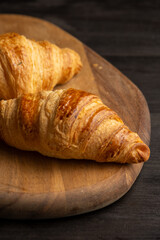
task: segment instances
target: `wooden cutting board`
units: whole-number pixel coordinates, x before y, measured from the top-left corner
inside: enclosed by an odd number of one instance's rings
[[[142,169],[143,164],[130,164],[122,165],[118,164],[98,163],[90,161],[80,160],[61,160],[44,157],[37,153],[21,151],[8,146],[4,143],[0,141],[0,217],[11,218],[48,218],[68,216],[92,211],[108,205],[112,203],[124,195],[131,187]],[[150,116],[147,104],[145,98],[137,87],[112,65],[76,39],[56,26],[52,24],[42,20],[30,17],[18,15],[0,15],[0,34],[7,32],[17,32],[33,39],[40,40],[48,40],[62,47],[69,47],[75,50],[80,54],[83,64],[83,68],[81,72],[68,83],[62,86],[56,88],[64,88],[73,87],[85,90],[99,95],[105,104],[106,104],[118,113],[124,121],[132,130],[137,132],[147,145],[150,140]]]

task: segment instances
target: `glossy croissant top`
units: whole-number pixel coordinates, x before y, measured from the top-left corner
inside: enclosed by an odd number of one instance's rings
[[[76,74],[81,70],[82,64],[79,54],[69,48],[65,48],[61,49],[57,46],[47,41],[36,41],[27,39],[25,36],[14,33],[9,33],[0,35],[0,99],[7,99],[14,98],[26,93],[35,93],[42,90],[52,90],[55,85],[64,83],[72,78]]]
[[[102,101],[95,95],[82,91],[74,89],[69,89],[67,90],[44,91],[34,94],[26,94],[16,99],[8,100],[7,101],[3,100],[0,103],[0,135],[3,140],[10,145],[23,150],[33,151],[37,151],[46,156],[68,159],[70,158],[79,159],[88,159],[100,162],[134,163],[144,162],[149,159],[150,152],[149,147],[141,140],[137,133],[132,132],[123,122],[119,116],[113,111],[102,103]]]

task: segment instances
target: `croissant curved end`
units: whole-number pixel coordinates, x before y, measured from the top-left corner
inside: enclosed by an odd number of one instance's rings
[[[131,159],[133,163],[137,163],[144,162],[148,160],[150,156],[150,150],[148,146],[142,142],[143,143],[138,143],[134,144],[133,148],[132,146],[128,159],[129,158],[131,162]]]
[[[61,84],[63,84],[67,82],[73,77],[77,74],[78,74],[82,67],[83,66],[81,58],[79,54],[73,50],[72,49],[64,48],[63,50],[62,48],[63,56],[63,76],[61,78],[58,83]]]

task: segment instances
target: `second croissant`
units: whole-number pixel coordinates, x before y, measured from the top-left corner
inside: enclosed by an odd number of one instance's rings
[[[3,140],[10,145],[23,150],[33,151],[37,151],[46,156],[68,159],[70,158],[79,159],[88,159],[100,162],[136,163],[148,160],[150,153],[148,146],[142,141],[138,135],[130,130],[116,113],[102,103],[98,97],[89,93],[71,88],[66,90],[47,91],[43,91],[36,94],[25,94],[18,98],[5,101],[5,100],[0,101],[0,135]]]
[[[82,64],[79,54],[69,48],[65,48],[61,49],[57,46],[47,41],[36,41],[27,39],[25,36],[14,33],[9,33],[0,35],[0,99],[7,99],[14,98],[26,93],[35,93],[42,90],[52,90],[55,85],[64,83],[71,79],[71,78],[81,70]]]

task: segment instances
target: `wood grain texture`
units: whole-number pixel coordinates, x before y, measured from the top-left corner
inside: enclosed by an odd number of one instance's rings
[[[0,165],[1,169],[0,176],[0,213],[1,217],[14,218],[49,218],[66,216],[78,214],[94,210],[108,205],[120,198],[130,189],[140,172],[143,164],[129,165],[107,164],[100,164],[90,161],[58,160],[44,157],[37,153],[23,152],[10,147],[1,142],[0,145]],[[70,47],[77,51],[81,56],[84,67],[81,73],[68,83],[63,86],[63,88],[73,87],[92,92],[100,96],[104,103],[116,111],[124,121],[132,130],[137,132],[146,144],[149,144],[150,138],[150,117],[148,107],[143,95],[138,88],[121,73],[109,63],[79,41],[52,24],[38,19],[24,16],[8,15],[0,15],[0,22],[1,27],[0,33],[14,31],[25,35],[29,38],[33,38],[37,40],[46,39],[55,43],[61,47],[65,46]],[[61,88],[62,86],[56,87]]]

